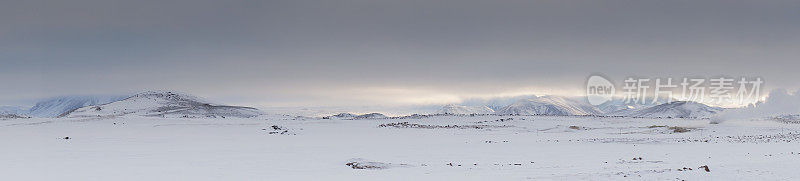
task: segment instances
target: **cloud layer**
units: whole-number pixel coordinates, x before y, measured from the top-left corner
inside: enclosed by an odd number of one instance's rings
[[[49,96],[76,94],[111,94],[155,90],[174,89],[238,104],[273,106],[296,105],[379,104],[405,104],[459,99],[520,92],[580,95],[586,77],[593,73],[602,73],[617,81],[629,76],[667,77],[732,75],[765,78],[768,87],[800,88],[797,58],[800,54],[800,24],[800,4],[796,1],[580,1],[531,1],[425,0],[399,1],[369,0],[317,1],[310,0],[264,1],[162,0],[158,1],[104,0],[29,0],[3,2],[0,8],[0,80],[5,86],[0,92],[0,104],[12,104]]]

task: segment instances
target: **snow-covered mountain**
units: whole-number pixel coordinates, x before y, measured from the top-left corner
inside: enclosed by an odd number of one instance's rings
[[[466,99],[457,105],[470,106],[484,106],[488,107],[493,110],[498,110],[511,104],[519,100],[524,99],[530,99],[535,98],[538,96],[530,94],[531,95],[508,96],[504,97],[484,98],[474,98]]]
[[[178,117],[201,118],[207,117],[214,118],[237,117],[244,118],[255,117],[263,114],[258,109],[247,107],[219,105],[213,104],[191,95],[172,92],[156,92],[152,91],[138,94],[122,100],[100,105],[83,107],[64,114],[64,117],[101,117],[131,115],[154,117]]]
[[[700,103],[688,101],[677,101],[673,102],[667,103],[647,108],[633,111],[624,114],[625,116],[636,117],[649,117],[672,118],[706,118],[711,116],[723,110],[722,108],[713,107]]]
[[[654,103],[652,102],[653,98],[648,98],[644,103],[637,101],[630,101],[622,99],[614,99],[605,103],[601,104],[597,106],[601,111],[607,115],[614,115],[616,116],[622,114],[655,106],[666,103],[668,103],[668,99],[664,98],[658,100]]]
[[[37,104],[25,113],[30,116],[39,117],[57,117],[67,112],[83,107],[104,104],[116,101],[121,100],[128,96],[62,96],[48,99],[35,103]]]
[[[518,100],[514,103],[494,112],[497,114],[508,114],[531,115],[600,115],[601,111],[596,107],[585,102],[557,96],[543,96],[535,98]]]
[[[446,105],[441,108],[437,113],[444,114],[493,114],[495,111],[490,108],[486,106],[467,106],[457,105],[449,104],[451,105]]]

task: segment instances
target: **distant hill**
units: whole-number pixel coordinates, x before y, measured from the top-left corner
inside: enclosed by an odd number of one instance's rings
[[[638,110],[632,111],[624,114],[625,116],[636,117],[649,117],[672,118],[706,118],[711,116],[723,110],[722,108],[712,107],[701,103],[686,101],[676,101]]]
[[[495,112],[497,114],[541,115],[600,115],[602,112],[598,108],[587,103],[586,102],[558,96],[542,96],[534,98],[519,100]]]
[[[596,106],[606,115],[621,116],[625,116],[621,114],[632,112],[632,111],[644,109],[648,108],[669,102],[667,98],[662,98],[658,100],[654,104],[652,98],[647,98],[643,103],[639,101],[627,101],[623,99],[614,99],[605,103]]]
[[[83,107],[103,104],[112,102],[124,99],[129,96],[63,96],[46,99],[35,104],[32,108],[21,114],[28,115],[35,117],[56,117],[70,111]]]
[[[495,111],[490,108],[486,106],[466,106],[456,105],[450,104],[452,105],[446,105],[441,108],[437,113],[444,114],[493,114]]]
[[[233,117],[244,118],[255,117],[263,114],[260,110],[250,107],[219,105],[210,103],[192,95],[173,92],[160,92],[152,91],[137,94],[121,100],[99,105],[82,107],[73,111],[62,114],[61,117],[94,117],[131,115],[153,117],[174,117],[197,118],[220,118]]]

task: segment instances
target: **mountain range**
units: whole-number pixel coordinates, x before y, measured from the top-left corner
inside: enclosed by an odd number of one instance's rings
[[[30,109],[17,106],[0,106],[0,115],[7,117],[44,117],[48,118],[59,117],[100,117],[133,115],[138,116],[159,117],[215,118],[234,117],[245,118],[258,116],[263,114],[260,110],[249,107],[214,104],[192,95],[168,91],[150,91],[128,96],[65,96],[46,99],[37,103]],[[521,115],[551,115],[560,116],[581,115],[672,118],[708,118],[724,109],[708,106],[701,103],[680,101],[670,102],[663,100],[655,102],[647,101],[643,103],[631,103],[616,99],[597,106],[591,105],[579,97],[547,96],[519,96],[499,99],[470,100],[463,105],[450,104],[443,106],[434,113],[463,115],[472,114]],[[343,113],[338,115],[328,116],[328,118],[345,119],[370,119],[387,117],[382,114],[371,114],[359,115]],[[518,100],[509,101],[514,98]]]
[[[510,114],[517,115],[599,115],[603,112],[596,107],[584,102],[558,96],[542,96],[534,98],[519,100],[501,109],[496,111],[496,114],[506,115]]]
[[[560,116],[583,115],[610,116],[640,117],[659,118],[707,118],[722,111],[722,108],[712,107],[701,103],[682,101],[667,102],[665,98],[655,102],[651,100],[636,103],[623,101],[618,99],[613,100],[597,106],[591,105],[579,97],[573,98],[558,96],[541,96],[532,98],[520,99],[513,103],[495,110],[493,114],[504,115],[549,115]],[[437,113],[464,114],[487,114],[488,107],[472,106],[446,105]]]

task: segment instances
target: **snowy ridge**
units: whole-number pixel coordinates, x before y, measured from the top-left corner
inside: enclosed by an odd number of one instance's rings
[[[186,94],[171,92],[158,92],[152,91],[138,94],[122,100],[101,105],[83,107],[67,113],[62,117],[101,117],[130,115],[154,117],[173,117],[196,118],[216,118],[235,117],[246,118],[259,116],[263,114],[258,109],[247,107],[219,105],[209,103],[197,97]]]
[[[495,111],[490,108],[486,106],[467,106],[457,105],[449,104],[451,105],[446,105],[441,108],[437,113],[444,114],[493,114]]]
[[[116,101],[121,100],[128,96],[62,96],[53,98],[52,98],[39,102],[27,112],[27,115],[38,117],[57,117],[67,112],[83,107],[104,104]]]
[[[695,102],[687,101],[677,101],[659,105],[644,109],[632,111],[625,114],[625,116],[636,117],[647,117],[670,118],[706,118],[711,116],[723,110],[722,108],[711,107],[704,104]]]
[[[544,96],[536,98],[520,100],[497,111],[496,114],[505,115],[517,114],[520,115],[600,115],[601,111],[597,108],[587,103],[557,96]]]
[[[665,98],[658,99],[654,104],[653,98],[648,98],[643,101],[645,102],[629,100],[621,99],[614,99],[612,100],[597,106],[605,115],[618,116],[625,116],[621,114],[632,112],[632,111],[644,109],[670,102]]]

